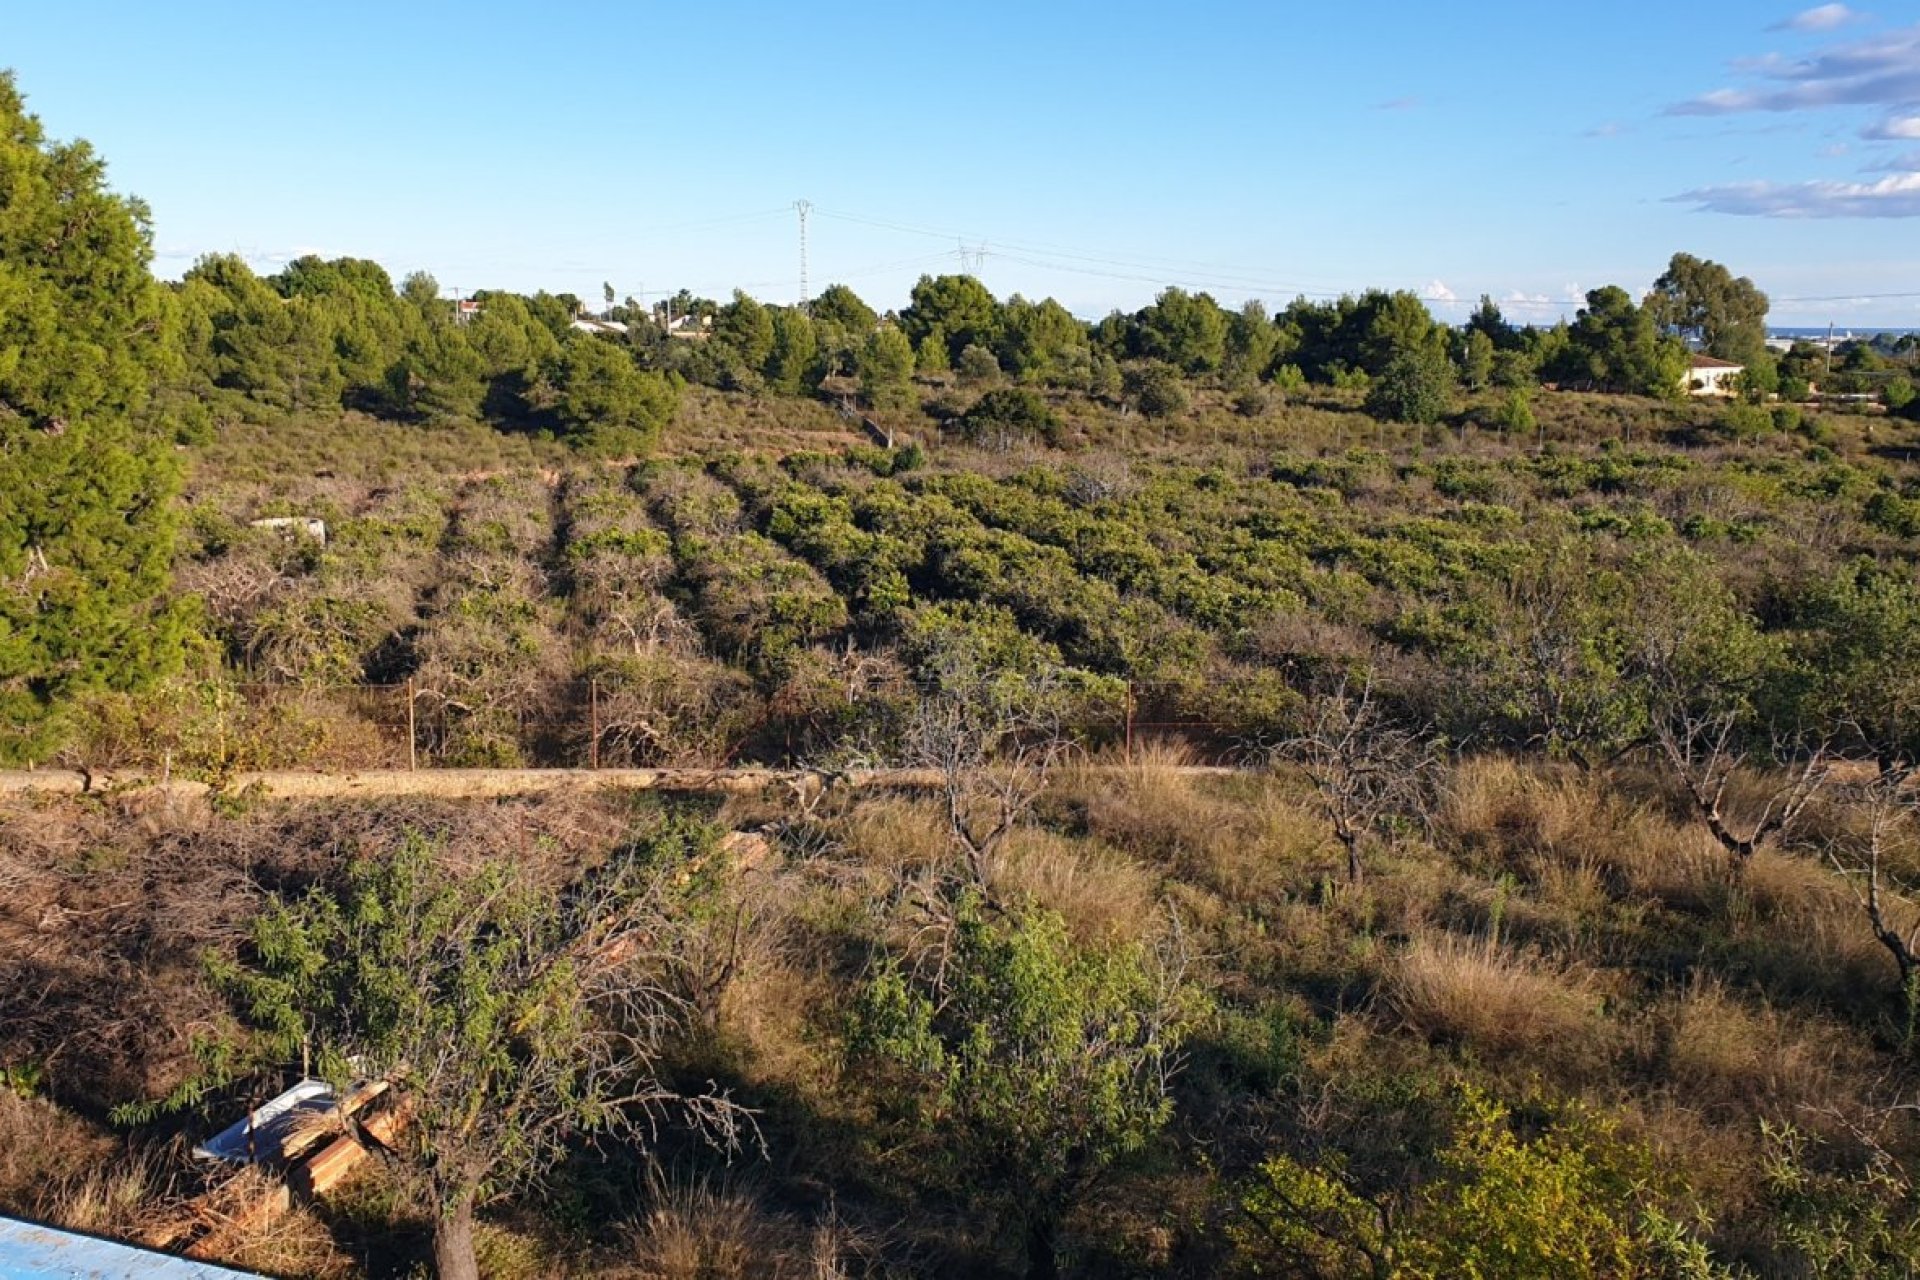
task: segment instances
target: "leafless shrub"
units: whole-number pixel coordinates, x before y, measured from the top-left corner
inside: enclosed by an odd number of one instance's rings
[[[1896,842],[1903,836],[1910,840],[1916,810],[1920,807],[1911,788],[1914,771],[1910,766],[1884,769],[1871,779],[1848,788],[1850,802],[1861,814],[1863,830],[1850,837],[1843,835],[1830,840],[1826,850],[1828,860],[1851,887],[1874,937],[1889,955],[1897,971],[1899,991],[1905,1008],[1905,1036],[1910,1042],[1920,1027],[1920,909],[1911,877],[1897,870],[1892,856]]]
[[[1391,819],[1424,815],[1441,759],[1438,745],[1424,735],[1389,722],[1369,674],[1356,689],[1344,677],[1329,691],[1310,698],[1303,731],[1275,745],[1268,754],[1272,763],[1293,765],[1310,781],[1323,813],[1346,854],[1349,882],[1358,884],[1362,878],[1362,842],[1381,831]]]
[[[1071,745],[1062,728],[1059,691],[1048,673],[1020,679],[983,672],[958,655],[932,681],[910,715],[900,750],[906,766],[937,771],[950,837],[962,858],[967,880],[991,902],[994,898],[1003,845],[1039,798],[1051,769],[1065,757]]]
[[[1803,748],[1782,740],[1774,743],[1767,786],[1759,790],[1757,811],[1742,815],[1729,804],[1729,788],[1744,765],[1745,753],[1738,747],[1742,718],[1734,711],[1710,711],[1674,705],[1654,719],[1654,741],[1660,753],[1715,840],[1731,856],[1736,875],[1745,869],[1756,851],[1785,838],[1827,782],[1833,759],[1824,742]]]
[[[1093,454],[1067,468],[1064,478],[1064,492],[1070,502],[1083,507],[1127,498],[1140,487],[1126,459],[1116,454],[1102,452]]]

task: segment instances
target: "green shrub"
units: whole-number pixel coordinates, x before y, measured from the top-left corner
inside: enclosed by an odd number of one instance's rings
[[[1736,440],[1753,440],[1765,435],[1774,429],[1774,417],[1762,406],[1744,403],[1728,405],[1719,416],[1715,426],[1719,433]]]
[[[1059,420],[1039,393],[1027,387],[1008,387],[987,391],[961,419],[961,432],[970,442],[1004,448],[1017,441],[1039,439],[1053,444],[1059,430]]]

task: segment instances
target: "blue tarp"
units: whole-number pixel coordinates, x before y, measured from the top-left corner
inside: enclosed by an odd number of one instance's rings
[[[12,1280],[260,1280],[258,1275],[0,1216],[0,1276]]]

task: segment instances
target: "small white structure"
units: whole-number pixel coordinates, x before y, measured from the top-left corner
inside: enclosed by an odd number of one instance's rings
[[[289,1133],[309,1118],[328,1114],[336,1109],[335,1090],[324,1081],[308,1077],[193,1149],[196,1158],[245,1164],[275,1160],[282,1156],[284,1143]]]
[[[1690,395],[1705,397],[1730,397],[1736,393],[1736,380],[1744,369],[1742,365],[1695,352],[1690,358],[1690,368],[1688,374],[1688,391]]]
[[[624,335],[628,332],[626,324],[616,321],[582,317],[571,321],[572,330],[609,336]]]
[[[257,519],[250,522],[250,527],[280,531],[285,536],[304,536],[312,538],[324,547],[327,543],[328,535],[326,524],[322,519],[307,517],[282,516]]]

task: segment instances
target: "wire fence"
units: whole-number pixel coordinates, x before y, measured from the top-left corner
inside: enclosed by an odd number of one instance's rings
[[[91,767],[156,767],[164,764],[241,769],[354,769],[702,767],[815,764],[884,740],[882,704],[849,698],[799,701],[779,694],[704,701],[699,690],[642,687],[596,678],[529,679],[518,684],[463,687],[412,680],[387,684],[242,683],[214,705],[175,709],[146,725],[102,725],[76,752]],[[1128,685],[1124,696],[1075,716],[1065,732],[1079,751],[1134,754],[1151,741],[1172,742],[1196,763],[1241,764],[1248,751],[1243,729],[1193,710],[1184,691],[1162,686]]]

